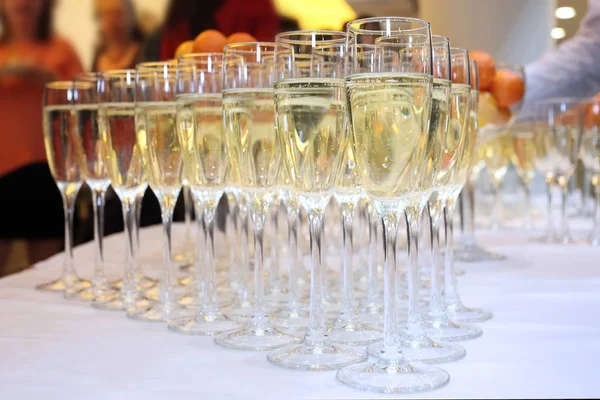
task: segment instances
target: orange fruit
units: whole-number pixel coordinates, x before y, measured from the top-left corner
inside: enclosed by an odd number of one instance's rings
[[[525,85],[522,77],[518,74],[512,71],[506,70],[497,70],[490,88],[490,92],[494,97],[500,107],[505,108],[517,103],[523,98],[525,91]]]
[[[189,40],[191,41],[186,41],[180,44],[176,50],[175,54],[175,58],[177,58],[183,55],[187,54],[192,53],[194,44],[194,41]]]
[[[512,117],[512,113],[509,108],[503,107],[498,108],[498,113],[494,122],[494,123],[499,125],[507,123],[511,118]]]
[[[246,42],[257,42],[256,38],[250,34],[245,32],[238,32],[231,34],[227,39],[227,44]]]
[[[492,84],[496,71],[495,63],[491,55],[485,52],[481,51],[471,51],[470,54],[470,59],[477,61],[477,67],[479,78],[479,87],[480,91],[485,91],[489,90]]]
[[[204,31],[197,36],[194,41],[192,49],[193,52],[212,52],[221,53],[223,52],[223,48],[227,43],[227,39],[221,32],[214,30],[209,30]]]

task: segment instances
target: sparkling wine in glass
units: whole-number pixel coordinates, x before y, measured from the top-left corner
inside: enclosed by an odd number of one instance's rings
[[[75,269],[73,255],[73,220],[75,209],[75,201],[84,178],[81,173],[81,169],[85,166],[85,157],[80,136],[78,134],[76,117],[73,109],[75,88],[79,85],[69,81],[58,81],[47,84],[44,91],[43,112],[43,120],[44,142],[50,170],[62,195],[65,215],[65,258],[61,275],[57,280],[35,286],[39,290],[46,291],[63,292],[67,295],[73,295],[91,286],[90,282],[79,277]]]
[[[176,63],[170,62],[144,63],[138,64],[136,76],[135,108],[136,142],[139,149],[149,186],[153,190],[160,202],[163,226],[163,275],[159,285],[159,296],[157,302],[148,307],[141,307],[128,311],[128,317],[139,320],[165,322],[182,315],[175,290],[171,236],[171,229],[174,207],[182,187],[182,171],[183,167],[182,148],[176,128],[176,105],[175,101],[176,89],[175,79],[176,75]]]
[[[396,250],[397,231],[414,188],[410,177],[424,164],[412,157],[429,124],[433,86],[431,33],[429,24],[422,20],[407,18],[383,17],[351,21],[347,26],[347,44],[348,48],[346,85],[351,137],[363,189],[369,197],[383,222],[385,247],[383,348],[376,359],[344,367],[338,371],[336,377],[343,384],[365,391],[388,393],[405,393],[433,389],[448,383],[449,375],[440,368],[409,362],[403,353],[398,332],[396,284],[397,269]],[[404,45],[404,51],[374,44],[382,38],[395,37],[396,43]]]

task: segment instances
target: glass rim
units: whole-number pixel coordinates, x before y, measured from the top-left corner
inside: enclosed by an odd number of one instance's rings
[[[103,74],[99,72],[87,71],[86,72],[82,72],[77,74],[73,76],[73,81],[91,81],[98,80],[102,79]]]
[[[141,69],[149,69],[147,70],[154,69],[162,68],[166,67],[175,69],[174,68],[178,65],[177,64],[176,60],[169,60],[165,61],[160,61],[144,62],[136,64],[135,70],[138,71]]]
[[[576,97],[553,97],[541,100],[538,102],[538,106],[549,105],[571,104],[575,104],[579,103],[583,99]]]
[[[130,74],[135,75],[136,71],[136,69],[116,69],[114,70],[109,70],[102,73],[103,78],[104,77],[117,77],[124,76]]]
[[[201,63],[212,58],[218,59],[222,62],[224,55],[223,53],[211,52],[199,52],[195,53],[190,53],[179,56],[177,59],[178,65],[179,63],[192,64]]]
[[[401,32],[409,33],[413,31],[417,31],[421,30],[425,28],[431,32],[431,28],[430,23],[421,19],[412,17],[369,17],[367,18],[363,18],[350,21],[346,24],[346,32],[350,33],[367,34],[376,34],[387,33],[389,30],[375,30],[359,28],[352,28],[352,24],[361,24],[361,25],[369,23],[389,21],[396,22],[418,23],[422,25],[422,27],[413,28],[401,30]]]
[[[431,42],[432,46],[442,44],[450,44],[450,39],[447,37],[442,35],[432,34],[431,37]],[[452,47],[450,46],[449,46],[450,48]]]
[[[223,54],[225,57],[226,53],[233,54],[254,54],[259,53],[255,50],[258,48],[272,48],[272,50],[265,50],[260,52],[270,53],[274,53],[277,46],[276,42],[239,42],[237,43],[232,43],[224,46]]]
[[[53,82],[46,83],[45,87],[46,89],[59,90],[71,90],[75,88],[77,84],[73,81],[51,81]]]
[[[385,46],[395,47],[418,46],[427,45],[429,48],[429,45],[434,46],[430,39],[430,36],[423,33],[409,34],[403,35],[401,31],[398,35],[386,36],[382,36],[375,39],[375,47],[378,44]],[[403,36],[420,37],[424,38],[423,42],[388,42],[387,39],[393,39],[403,37]]]
[[[468,55],[469,54],[469,50],[465,48],[457,47],[450,47],[451,52],[459,52],[463,53],[463,52]]]
[[[346,33],[341,31],[333,30],[297,30],[295,31],[290,31],[278,33],[275,37],[275,43],[277,44],[281,43],[290,45],[291,44],[304,44],[311,43],[313,48],[315,40],[309,40],[316,35],[321,35],[325,36],[330,35],[336,35],[340,37],[336,39],[329,39],[319,40],[318,43],[345,43],[346,39]],[[306,36],[307,40],[299,39],[287,39],[291,36]]]

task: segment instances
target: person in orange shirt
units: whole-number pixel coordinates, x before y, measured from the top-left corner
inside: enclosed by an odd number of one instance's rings
[[[42,117],[42,101],[45,82],[56,80],[71,80],[74,75],[83,71],[81,63],[73,48],[65,39],[53,34],[51,22],[54,0],[1,0],[0,5],[0,24],[4,28],[0,37],[0,209],[2,213],[0,220],[0,270],[5,262],[11,241],[15,239],[27,239],[29,261],[34,263],[62,250],[63,214],[61,197],[48,168],[43,140]]]

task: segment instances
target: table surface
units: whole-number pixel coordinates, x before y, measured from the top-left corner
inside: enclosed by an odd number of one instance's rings
[[[62,256],[56,256],[27,271],[0,280],[0,399],[36,398],[135,399],[190,398],[212,399],[239,398],[281,399],[286,398],[309,399],[373,398],[379,396],[343,387],[334,380],[335,372],[306,372],[286,370],[267,363],[265,353],[241,352],[224,349],[214,345],[211,337],[193,337],[169,332],[164,324],[136,322],[128,319],[121,313],[96,310],[85,304],[66,300],[59,294],[34,291],[34,285],[56,278],[62,266]],[[467,350],[466,359],[443,365],[451,377],[449,384],[439,390],[409,396],[419,398],[533,398],[600,397],[600,281],[599,248],[532,244],[526,240],[532,233],[516,230],[480,233],[480,241],[489,248],[508,256],[507,261],[461,265],[467,272],[459,281],[465,304],[494,310],[494,318],[482,324],[484,335],[476,340],[461,343]],[[160,228],[154,227],[142,231],[143,260],[160,262]],[[115,235],[105,239],[109,271],[116,274],[123,259],[123,235]],[[75,249],[76,264],[82,276],[90,276],[94,257],[92,244],[86,244]],[[176,226],[174,238],[182,238],[181,226]]]

